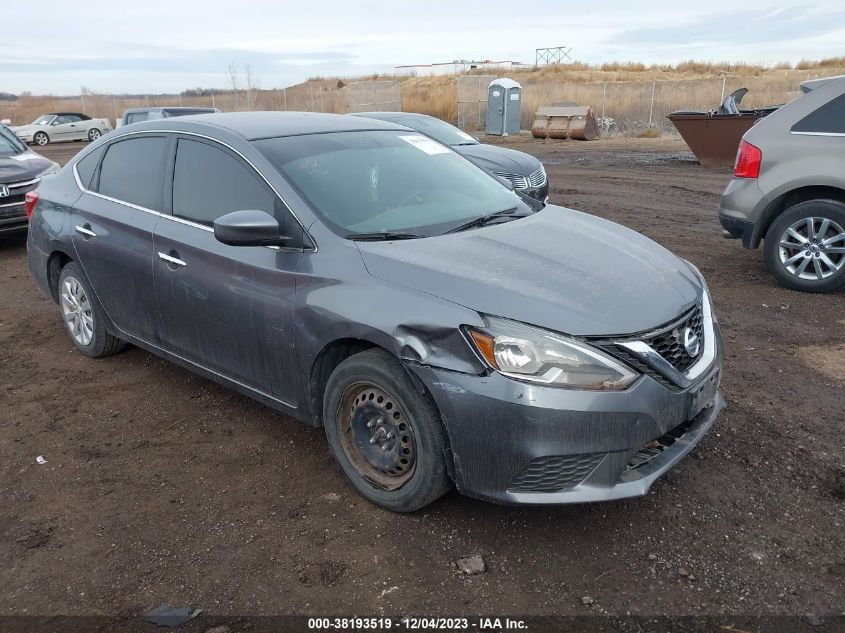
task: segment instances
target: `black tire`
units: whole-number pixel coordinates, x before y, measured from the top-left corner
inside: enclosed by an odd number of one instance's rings
[[[323,413],[324,426],[332,453],[349,480],[362,495],[377,506],[396,512],[412,512],[430,504],[450,490],[452,485],[447,472],[445,434],[436,407],[428,394],[417,389],[399,361],[382,349],[371,349],[352,356],[340,363],[330,376],[324,396]],[[402,459],[404,454],[413,460],[409,467],[394,462],[396,474],[378,471],[364,458],[365,453],[371,455],[380,445],[366,440],[366,434],[384,432],[390,428],[395,436],[391,441],[389,431],[384,442],[386,459]],[[349,415],[339,415],[344,402],[350,403]],[[362,427],[363,419],[369,419],[366,429]],[[377,425],[374,431],[368,430],[371,423]],[[345,425],[348,429],[343,434],[339,427]],[[380,395],[373,399],[373,392]]]
[[[88,133],[88,140],[91,142],[95,141],[100,138],[102,134],[101,133],[99,129],[95,128],[91,128]]]
[[[44,132],[40,131],[35,133],[33,137],[33,141],[36,145],[43,146],[47,145],[49,142],[49,136]]]
[[[59,302],[67,332],[73,344],[79,351],[88,356],[94,358],[109,356],[125,349],[126,343],[111,334],[106,330],[104,313],[86,278],[77,264],[70,262],[62,269],[59,280],[58,292]],[[90,317],[90,340],[85,341],[85,335],[80,334],[78,338],[72,331],[72,324],[67,317],[66,307],[76,306],[85,307],[87,304],[88,310],[78,310],[77,314],[83,312]],[[74,302],[75,298],[73,289],[76,283],[80,288],[87,303]]]
[[[826,234],[828,237],[841,230],[845,230],[845,203],[833,200],[820,199],[803,202],[788,208],[776,218],[769,227],[764,244],[764,255],[767,266],[780,283],[790,288],[803,292],[820,293],[831,292],[845,287],[845,253],[834,253],[827,249],[845,247],[845,239],[839,239],[833,244],[822,246]],[[829,223],[824,235],[816,235],[812,237],[819,243],[814,245],[810,242],[807,249],[791,247],[785,249],[781,245],[784,238],[790,243],[798,243],[797,238],[787,237],[787,230],[795,224],[815,217],[815,231],[821,231],[821,222],[826,219]],[[792,265],[793,271],[783,261],[799,255],[804,255],[797,262],[797,266],[808,266],[802,274],[816,276],[814,259],[826,258],[839,268],[834,273],[822,259],[818,263],[825,276],[821,278],[803,278],[797,275],[796,265]],[[798,234],[805,240],[809,231],[808,225],[803,228],[799,227]],[[814,251],[820,251],[817,255]]]

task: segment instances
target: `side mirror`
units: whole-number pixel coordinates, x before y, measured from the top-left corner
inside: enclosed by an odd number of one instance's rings
[[[276,219],[265,211],[255,210],[243,210],[229,213],[217,218],[213,224],[215,238],[222,243],[235,246],[281,246],[292,240],[280,234],[280,225]]]

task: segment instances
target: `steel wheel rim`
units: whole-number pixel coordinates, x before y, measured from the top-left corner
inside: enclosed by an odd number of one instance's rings
[[[821,217],[810,217],[799,220],[786,229],[780,238],[778,247],[780,260],[785,269],[794,276],[804,280],[817,281],[829,278],[838,273],[845,265],[845,229],[835,221]]]
[[[92,306],[80,282],[76,278],[68,276],[63,282],[61,294],[61,305],[66,325],[73,340],[82,346],[88,346],[93,338],[93,328],[94,324]]]
[[[369,383],[359,382],[346,387],[336,414],[336,426],[342,450],[357,472],[375,486],[384,490],[396,490],[406,483],[414,475],[416,460],[416,442],[411,421],[402,402],[381,388]]]

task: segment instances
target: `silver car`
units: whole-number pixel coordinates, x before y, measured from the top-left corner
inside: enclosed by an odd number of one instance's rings
[[[19,126],[14,126],[10,128],[22,142],[44,146],[51,142],[78,141],[86,140],[94,141],[107,132],[113,129],[108,119],[100,118],[92,118],[83,113],[65,112],[54,113],[41,115],[29,125]]]
[[[804,95],[767,116],[745,133],[738,150],[733,179],[722,195],[720,220],[727,236],[741,239],[745,248],[757,248],[763,240],[766,265],[780,282],[792,289],[809,292],[830,292],[845,286],[845,75],[805,82],[801,87]]]

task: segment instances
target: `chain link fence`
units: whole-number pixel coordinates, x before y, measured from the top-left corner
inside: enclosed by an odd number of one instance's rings
[[[383,80],[381,81],[357,82],[344,84],[344,91],[346,98],[346,111],[351,112],[382,111],[402,111],[401,92],[401,84],[399,80]]]
[[[553,82],[523,86],[523,107],[521,115],[521,128],[530,130],[536,109],[556,101],[572,101],[592,107],[603,134],[624,134],[635,135],[646,130],[652,130],[665,134],[675,134],[676,130],[667,117],[672,112],[682,110],[698,110],[707,111],[716,109],[729,94],[740,88],[749,88],[740,108],[749,109],[786,103],[800,95],[798,84],[802,81],[823,75],[806,75],[799,78],[761,75],[757,77],[735,77],[727,76],[704,79],[678,80],[659,80],[639,82],[607,82],[577,83]]]
[[[490,75],[468,75],[458,77],[456,90],[458,105],[458,126],[466,130],[480,130],[486,128],[488,90],[490,83],[498,76]]]

